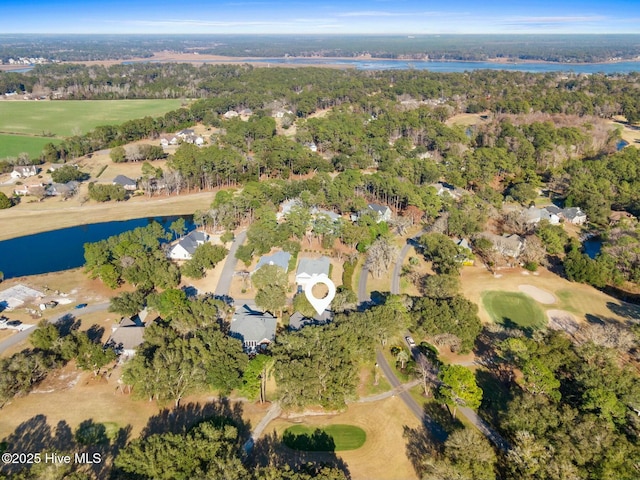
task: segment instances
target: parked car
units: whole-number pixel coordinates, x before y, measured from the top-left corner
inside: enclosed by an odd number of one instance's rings
[[[73,308],[78,309],[82,309],[86,307],[87,307],[88,304],[84,303],[82,303],[77,305]]]
[[[416,344],[414,340],[411,336],[406,336],[405,339],[408,345],[412,348],[416,346]]]

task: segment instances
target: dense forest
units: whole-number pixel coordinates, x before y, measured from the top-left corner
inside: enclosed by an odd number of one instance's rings
[[[613,59],[635,59],[640,53],[640,41],[637,35],[415,35],[411,36],[367,35],[180,35],[164,36],[140,35],[10,35],[0,36],[0,59],[23,57],[41,57],[55,61],[122,60],[152,56],[154,52],[166,51],[209,54],[239,57],[272,57],[295,56],[350,57],[365,55],[380,58],[398,58],[479,61],[490,59],[532,60],[569,63],[604,62]]]

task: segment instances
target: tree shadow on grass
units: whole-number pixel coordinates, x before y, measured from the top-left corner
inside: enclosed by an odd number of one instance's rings
[[[272,467],[281,468],[288,466],[296,471],[309,474],[313,477],[324,467],[336,468],[342,471],[347,479],[351,478],[350,472],[346,463],[332,451],[306,451],[289,448],[278,435],[275,430],[270,434],[266,434],[256,441],[253,447],[250,462],[254,467]],[[318,442],[320,446],[327,446],[334,441],[330,436],[323,432],[331,441],[325,439],[320,436],[310,442]]]
[[[283,435],[283,443],[294,450],[328,452],[334,452],[336,448],[334,439],[326,432],[318,428],[314,430],[311,434],[296,434],[286,431]]]
[[[72,314],[68,313],[59,319],[55,324],[60,334],[60,337],[64,337],[69,335],[73,331],[79,329],[81,321]]]
[[[33,453],[40,452],[42,457],[47,453],[55,453],[69,455],[75,460],[75,453],[91,452],[87,460],[94,459],[93,454],[100,454],[100,462],[90,463],[73,462],[72,472],[93,472],[92,478],[108,478],[112,461],[129,440],[131,429],[129,425],[114,432],[110,437],[106,435],[105,426],[90,419],[83,421],[74,434],[70,426],[63,420],[59,421],[53,429],[48,423],[45,415],[37,415],[17,426],[13,433],[3,439],[3,446],[5,451],[11,453]],[[0,473],[9,474],[9,478],[21,471],[28,470],[30,465],[20,464],[5,464],[0,466]],[[86,435],[87,432],[103,432],[98,435]]]
[[[619,304],[612,302],[607,302],[606,305],[609,310],[618,315],[622,317],[636,322],[640,321],[640,308],[638,305],[624,304]]]
[[[149,418],[148,422],[141,435],[142,438],[155,434],[171,433],[184,434],[197,425],[205,421],[211,421],[216,425],[230,424],[237,428],[239,439],[246,440],[250,431],[250,425],[242,418],[243,408],[240,402],[232,403],[225,396],[207,403],[188,403],[175,408],[165,408],[156,415]]]

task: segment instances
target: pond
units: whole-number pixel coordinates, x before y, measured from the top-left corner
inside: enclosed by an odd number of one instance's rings
[[[77,226],[25,236],[0,242],[0,271],[4,273],[5,279],[28,275],[33,275],[59,271],[80,267],[84,264],[84,243],[96,242],[138,227],[144,227],[154,221],[158,222],[168,231],[170,224],[179,218],[184,218],[189,231],[195,228],[191,216],[166,216],[164,217],[151,217],[122,221],[115,221]]]
[[[616,145],[616,149],[618,152],[630,144],[625,140],[619,140]]]
[[[602,246],[603,242],[600,237],[591,237],[583,242],[583,247],[584,253],[586,253],[589,257],[593,259],[600,253]]]

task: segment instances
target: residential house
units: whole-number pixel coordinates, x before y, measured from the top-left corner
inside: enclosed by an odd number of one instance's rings
[[[160,145],[164,148],[165,148],[171,145],[178,145],[180,141],[178,137],[176,136],[165,136],[167,135],[160,137]]]
[[[328,310],[324,310],[321,315],[317,315],[311,318],[309,317],[305,317],[302,313],[298,312],[293,313],[289,320],[289,330],[294,331],[298,331],[305,327],[310,326],[317,326],[324,325],[331,322],[333,316],[332,312]]]
[[[277,221],[284,219],[291,211],[295,206],[301,206],[302,202],[298,199],[290,199],[283,201],[280,205],[280,211],[276,215]]]
[[[22,178],[26,178],[37,175],[39,170],[37,166],[33,165],[28,165],[26,166],[14,166],[13,170],[10,175],[14,179]]]
[[[235,118],[239,116],[238,112],[237,112],[233,110],[229,110],[231,111],[228,111],[222,116],[226,119],[230,119]]]
[[[562,210],[562,214],[567,221],[575,225],[581,225],[587,222],[587,217],[585,213],[578,207],[569,207],[571,208],[566,208]]]
[[[273,116],[276,118],[284,118],[285,115],[293,115],[293,113],[291,110],[279,109],[273,113]]]
[[[526,223],[535,224],[539,223],[540,221],[545,220],[554,225],[559,224],[560,220],[560,208],[553,206],[542,208],[537,208],[532,206],[523,213]]]
[[[149,312],[145,309],[132,317],[126,317],[122,319],[119,325],[112,328],[112,333],[105,345],[113,347],[120,356],[120,361],[126,360],[134,356],[136,352],[136,348],[144,342],[144,334],[145,328],[153,321],[147,317]]]
[[[490,240],[493,244],[496,251],[503,255],[513,258],[518,258],[524,250],[525,240],[521,237],[515,234],[502,236],[491,233],[484,232],[481,236]]]
[[[288,271],[289,263],[291,258],[291,254],[283,251],[279,251],[271,255],[265,255],[260,258],[252,274],[259,270],[262,266],[267,265],[273,265],[277,266],[281,268],[286,272]]]
[[[242,341],[244,350],[253,353],[266,349],[268,345],[275,340],[277,320],[270,313],[254,310],[246,304],[241,307],[237,308],[232,318],[229,330],[229,335]]]
[[[317,207],[313,207],[310,211],[313,217],[314,216],[321,215],[325,215],[329,217],[333,222],[336,222],[340,220],[341,216],[336,213],[335,212],[323,209],[318,209]]]
[[[318,258],[302,258],[299,262],[298,268],[297,268],[295,280],[298,285],[305,287],[313,275],[322,276],[328,278],[330,269],[330,261],[328,257],[323,256]]]
[[[438,182],[430,185],[432,187],[436,190],[436,194],[439,196],[447,195],[455,200],[459,200],[466,192],[462,189],[457,188],[453,185],[443,182]]]
[[[209,241],[209,235],[204,232],[198,231],[192,231],[181,239],[168,250],[168,257],[174,260],[190,260],[195,252],[197,247]]]
[[[459,262],[466,266],[471,266],[475,264],[473,257],[472,249],[468,239],[463,238],[461,239],[454,239],[455,244],[458,248],[458,253],[455,258]]]
[[[239,112],[241,116],[246,117],[248,117],[252,115],[253,113],[251,109],[249,108],[245,108]]]
[[[52,164],[48,167],[47,172],[52,173],[64,167],[68,166],[72,166],[77,169],[79,167],[75,164],[73,165],[69,164],[59,163],[57,164]]]
[[[117,175],[112,182],[113,185],[120,185],[127,191],[135,191],[137,188],[137,182],[130,178],[123,175]]]
[[[368,204],[368,210],[373,211],[376,217],[376,224],[384,221],[386,222],[390,220],[392,215],[392,211],[388,206],[375,204]]]
[[[189,137],[191,137],[195,135],[195,131],[192,129],[184,129],[182,130],[175,135],[183,140]]]
[[[316,144],[313,142],[307,142],[303,144],[306,147],[312,152],[316,153],[318,149]]]
[[[40,194],[44,191],[45,185],[42,183],[38,183],[36,184],[32,184],[19,186],[19,187],[14,189],[14,194],[20,196],[34,195],[38,190]]]
[[[53,183],[48,186],[46,190],[47,195],[52,196],[62,196],[63,198],[67,198],[73,195],[77,192],[79,184],[77,181],[71,181],[63,184],[61,183]]]

